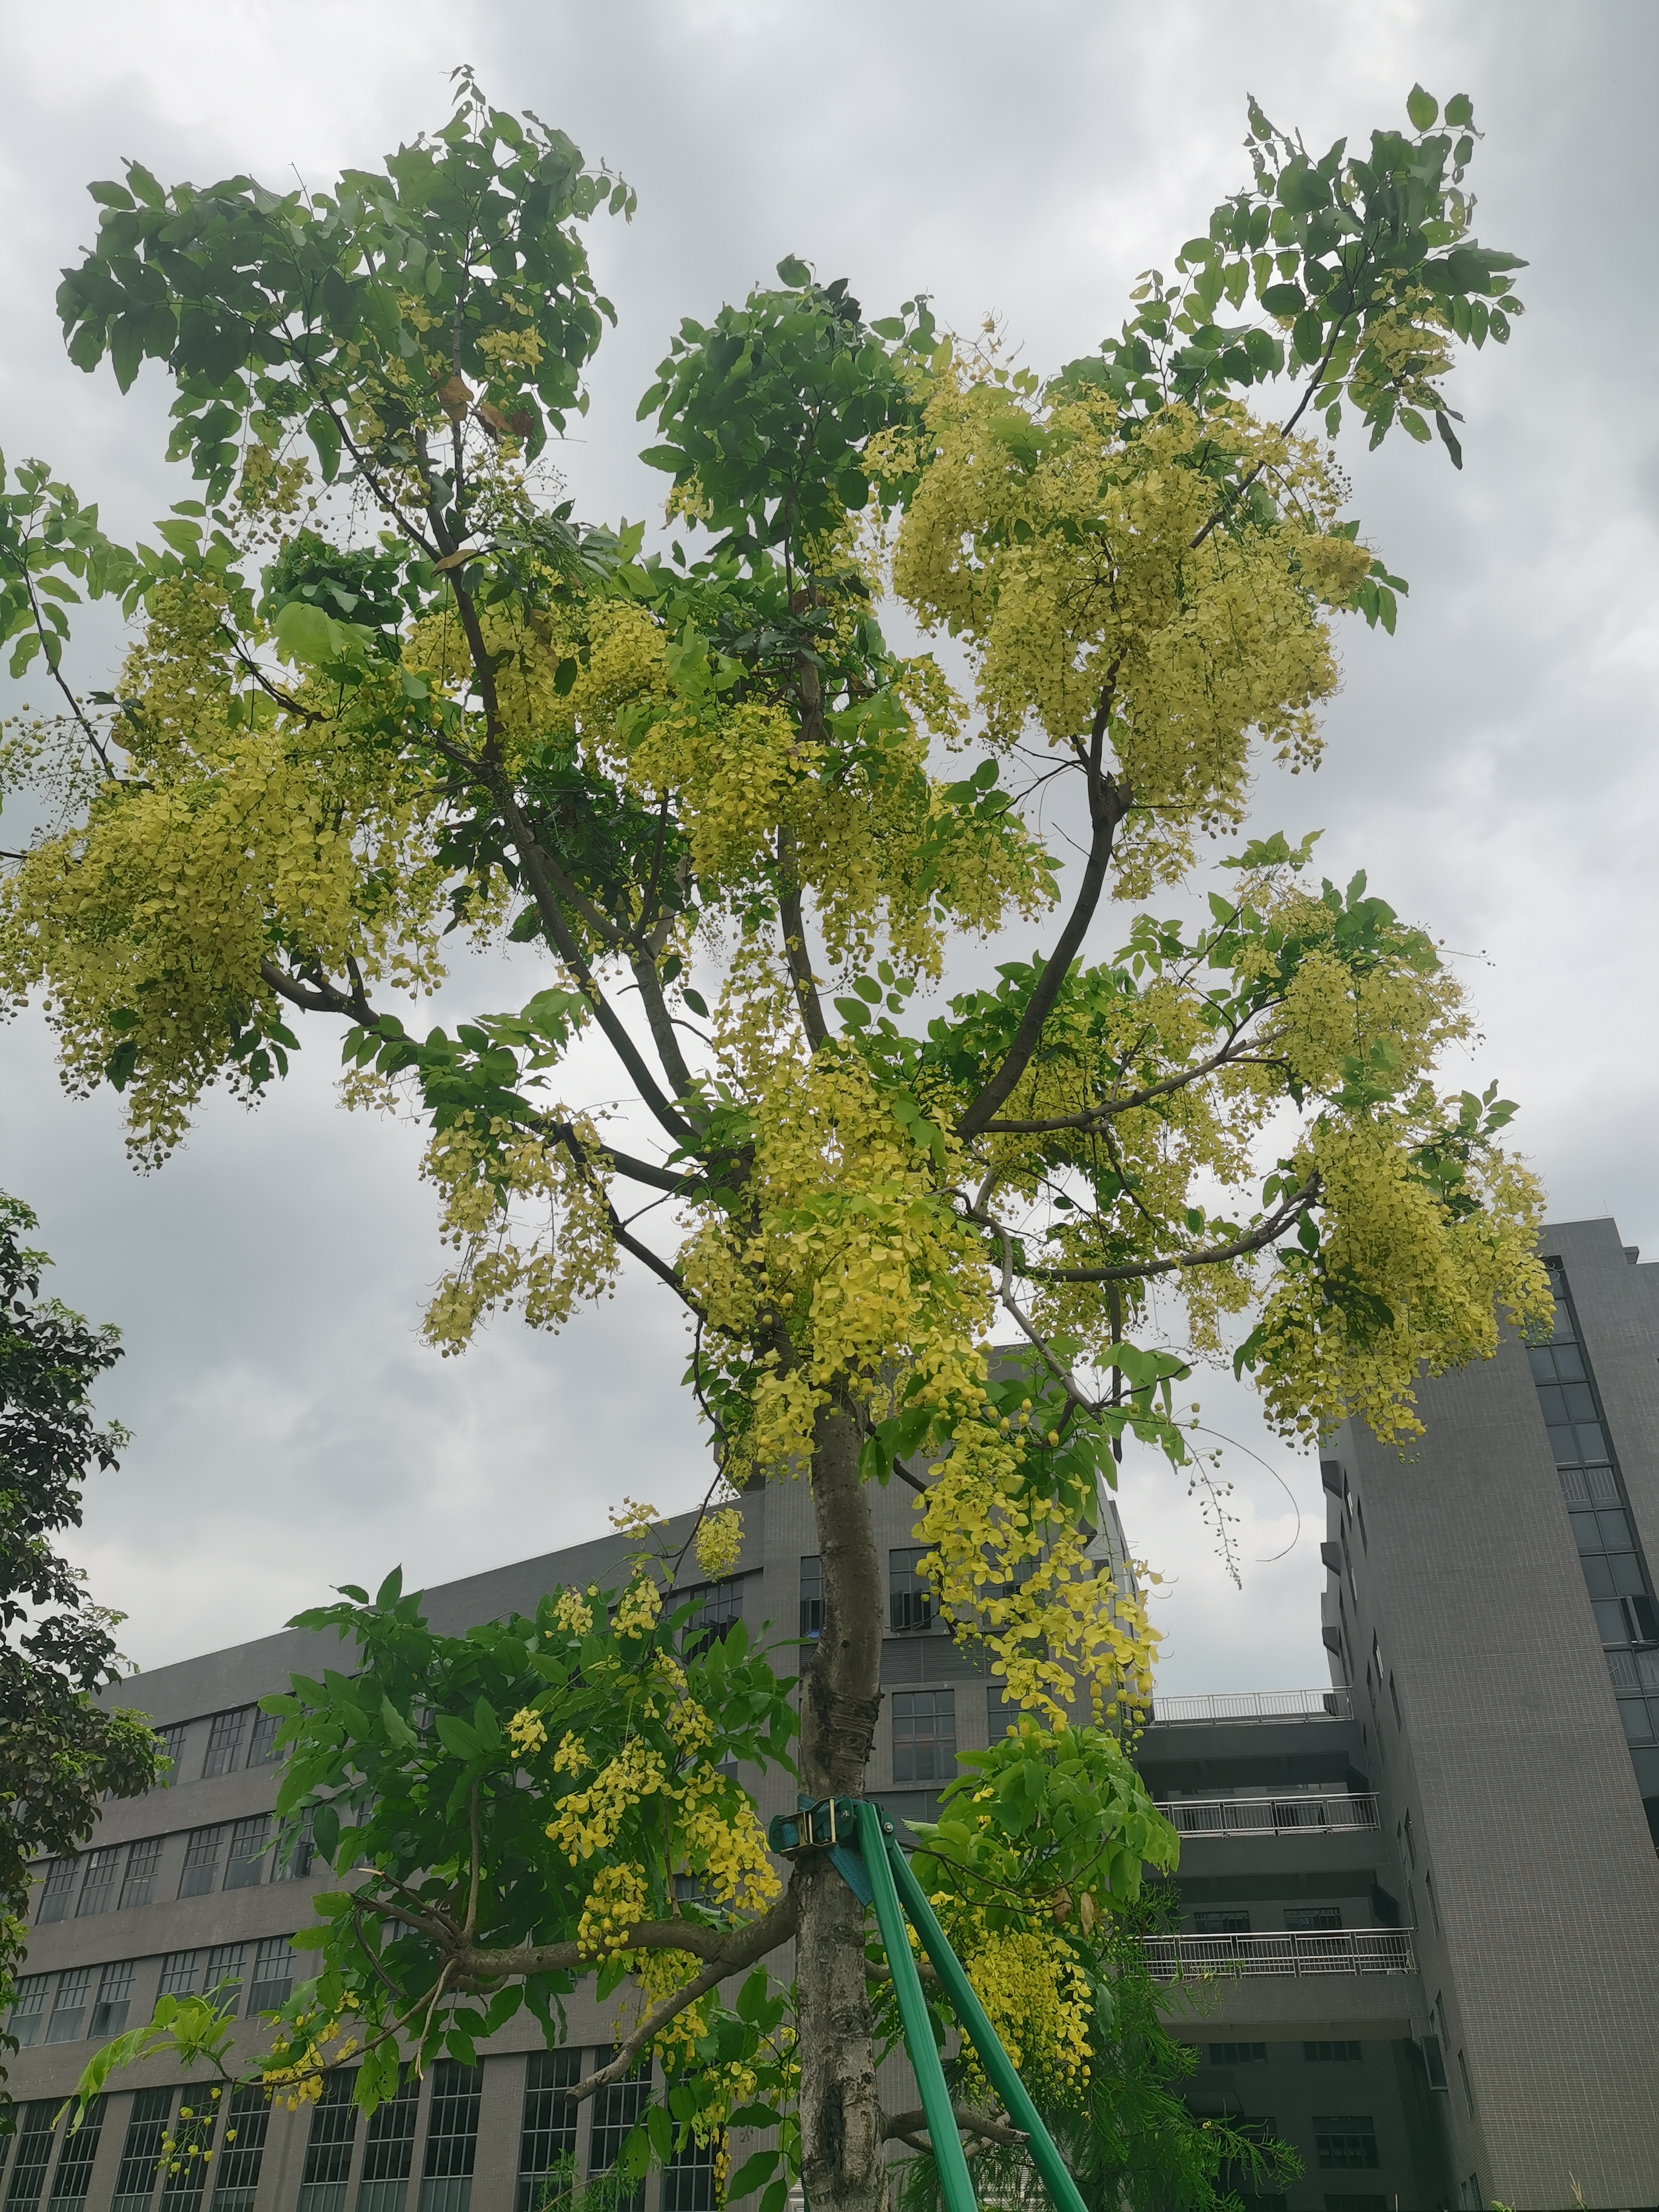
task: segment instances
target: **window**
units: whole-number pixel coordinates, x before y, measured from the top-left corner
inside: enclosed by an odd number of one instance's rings
[[[1362,2062],[1362,2043],[1353,2040],[1310,2040],[1304,2043],[1304,2057],[1306,2063],[1358,2063]]]
[[[1407,1852],[1414,1871],[1417,1863],[1413,1820],[1411,1813],[1407,1808],[1403,1820],[1403,1834]]]
[[[1369,2115],[1316,2115],[1313,2117],[1316,2163],[1320,2169],[1354,2170],[1376,2169],[1379,2166],[1374,2119]]]
[[[270,2106],[266,2093],[258,2084],[244,2084],[231,2092],[225,2134],[216,2164],[216,2178],[212,2197],[212,2212],[252,2212],[267,2135]]]
[[[629,2077],[599,2092],[594,2100],[589,2143],[588,2167],[590,2179],[609,2172],[616,2162],[624,2141],[646,2109],[650,2092],[649,2061],[641,2063]],[[642,2179],[628,2197],[614,2201],[610,2212],[643,2212],[644,2186]]]
[[[1250,1931],[1250,1916],[1247,1908],[1228,1908],[1224,1909],[1198,1911],[1194,1913],[1194,1932],[1201,1935],[1227,1935],[1247,1934]]]
[[[893,1779],[895,1783],[944,1782],[954,1776],[956,1759],[954,1691],[949,1690],[895,1692],[893,1698]]]
[[[468,2212],[476,2150],[481,2097],[481,2069],[445,2058],[434,2069],[434,2087],[428,2123],[419,2212]]]
[[[54,2002],[45,2039],[48,2045],[79,2040],[84,2033],[93,1971],[89,1966],[66,1971],[59,1974]]]
[[[84,1869],[76,1911],[78,1917],[107,1911],[114,1901],[116,1880],[120,1857],[119,1847],[107,1846],[89,1850],[82,1862]]]
[[[210,1893],[216,1886],[219,1859],[226,1832],[222,1826],[197,1829],[189,1835],[179,1894],[181,1899]]]
[[[235,2013],[240,1994],[246,1946],[237,1943],[210,1948],[205,1954],[201,1984],[203,1995],[216,1992],[222,2008],[228,1999],[229,2013]]]
[[[537,2212],[550,2177],[563,2161],[574,2160],[578,2111],[565,2094],[580,2076],[581,2051],[567,2048],[531,2053],[527,2064],[514,2212]]]
[[[150,1905],[154,1900],[154,1886],[161,1859],[164,1838],[155,1838],[140,1840],[129,1845],[119,1899],[119,1910]]]
[[[690,2136],[684,2145],[674,2152],[662,2172],[661,2212],[716,2212],[717,2199],[714,2183],[715,2158],[721,2147],[717,2138],[701,2146]]]
[[[224,1887],[228,1889],[258,1885],[264,1875],[264,1856],[270,1839],[270,1819],[263,1814],[235,1821],[231,1829]]]
[[[113,2194],[112,2212],[141,2212],[149,2204],[174,2093],[171,2087],[141,2090],[134,2095]]]
[[[1430,2090],[1439,2093],[1447,2092],[1449,2086],[1444,2067],[1442,2040],[1439,2034],[1431,2032],[1423,2036],[1420,2045],[1425,2078]]]
[[[197,1949],[168,1954],[164,1960],[160,1983],[160,1994],[182,1996],[195,1994],[199,1985],[204,1954]]]
[[[1424,1877],[1426,1893],[1428,1897],[1431,1921],[1437,1935],[1443,1932],[1436,1887],[1433,1881],[1431,1870],[1425,1869]]]
[[[253,1715],[250,1743],[246,1764],[250,1768],[276,1763],[283,1755],[276,1747],[275,1740],[284,1716],[263,1712],[256,1709]]]
[[[741,1577],[695,1587],[677,1595],[679,1601],[693,1603],[697,1609],[684,1633],[682,1655],[689,1659],[699,1656],[717,1641],[723,1639],[743,1614]]]
[[[80,2129],[66,2135],[54,2176],[48,2202],[52,2206],[82,2205],[88,2195],[101,2133],[106,2100],[100,2094],[90,2101]]]
[[[821,1634],[823,1623],[823,1589],[821,1557],[817,1555],[802,1556],[799,1565],[799,1634],[803,1638],[817,1637]]]
[[[1267,2049],[1266,2042],[1222,2042],[1210,2044],[1208,2047],[1209,2065],[1220,2067],[1267,2063]]]
[[[396,2094],[378,2106],[367,2124],[362,2172],[356,2196],[357,2212],[402,2212],[411,2167],[420,2088],[420,2080],[411,2074],[401,2081]]]
[[[298,2201],[298,2212],[343,2212],[354,2147],[357,2112],[352,2100],[355,2069],[335,2069],[325,2075],[321,2095],[312,2111],[309,2135]]]
[[[295,1954],[288,1937],[279,1936],[261,1940],[258,1946],[246,2009],[252,2014],[279,2009],[290,1996],[295,1975]]]
[[[50,1976],[42,1973],[20,1978],[16,1984],[8,2024],[9,2031],[16,2039],[21,2048],[31,2047],[38,2041],[42,2023]]]
[[[180,1722],[156,1729],[155,1733],[159,1750],[167,1765],[158,1776],[156,1786],[164,1789],[176,1786],[181,1778],[180,1765],[187,1724]]]
[[[283,1823],[273,1853],[271,1881],[303,1880],[311,1873],[314,1855],[313,1838],[313,1808],[308,1808]]]
[[[204,1778],[216,1777],[233,1771],[240,1763],[241,1748],[250,1715],[248,1707],[215,1715],[210,1722],[209,1741],[203,1769]]]
[[[1462,2087],[1468,2114],[1472,2118],[1474,2115],[1475,2108],[1470,2076],[1464,2051],[1461,2047],[1457,2053],[1457,2061]]]
[[[1362,1541],[1362,1550],[1368,1551],[1368,1538],[1363,1510],[1363,1504],[1356,1493],[1354,1499],[1355,1517]]]
[[[33,2100],[24,2108],[18,2126],[18,2141],[6,2197],[7,2212],[31,2212],[40,2198],[53,2139],[53,2122],[62,2098]]]
[[[1005,1685],[994,1683],[988,1686],[987,1696],[988,1718],[988,1741],[994,1745],[1019,1723],[1021,1708],[1007,1700]]]
[[[46,1924],[61,1921],[66,1917],[75,1880],[76,1860],[71,1856],[48,1861],[44,1870],[41,1899],[36,1916],[38,1924]]]
[[[890,1626],[895,1633],[926,1629],[932,1625],[933,1602],[932,1587],[920,1571],[920,1562],[927,1556],[927,1548],[911,1547],[890,1550]]]
[[[1483,2201],[1477,2172],[1473,2172],[1459,2184],[1459,2208],[1468,2207],[1470,2212],[1480,2212]]]
[[[163,2167],[158,2212],[198,2212],[210,2166],[219,2109],[205,2085],[184,2089],[173,2129],[172,2148]]]
[[[94,2039],[110,2038],[125,2031],[134,1979],[135,1962],[128,1961],[104,1965],[100,1974],[97,1996],[88,2033]]]
[[[1339,1930],[1342,1925],[1342,1916],[1340,1905],[1322,1905],[1287,1907],[1284,1911],[1284,1923],[1287,1931],[1303,1933]]]

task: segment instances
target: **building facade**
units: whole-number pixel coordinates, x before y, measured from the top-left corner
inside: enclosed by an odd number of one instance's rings
[[[1152,1942],[1178,2032],[1197,2047],[1194,2106],[1254,2121],[1293,2144],[1304,2165],[1282,2212],[1413,2212],[1499,2200],[1522,2212],[1659,2207],[1659,1647],[1649,1560],[1659,1559],[1659,1269],[1639,1267],[1607,1222],[1547,1231],[1559,1311],[1555,1336],[1424,1388],[1425,1438],[1404,1458],[1344,1431],[1325,1450],[1328,1691],[1158,1699],[1138,1757],[1182,1838],[1179,1931]],[[613,2044],[611,2014],[581,1994],[569,2006],[569,2042],[549,2053],[524,2015],[486,2045],[474,2069],[445,2063],[363,2124],[342,2075],[315,2108],[203,2112],[204,2085],[159,2062],[123,2078],[74,2138],[53,2122],[95,2043],[148,2018],[157,1994],[240,1981],[245,2017],[278,2002],[303,1969],[288,1939],[308,1923],[317,1881],[300,1857],[280,1880],[270,1849],[277,1771],[258,1700],[336,1656],[294,1630],[146,1674],[117,1693],[155,1717],[174,1763],[167,1787],[108,1808],[87,1851],[40,1868],[28,1971],[11,2019],[19,2129],[0,2165],[0,2212],[532,2212],[550,2166],[567,2157],[583,2178],[611,2165],[647,2093],[630,2081],[572,2109],[562,2091]],[[908,1492],[872,1492],[890,1602],[873,1792],[900,1819],[927,1818],[957,1759],[1005,1725],[998,1688],[945,1633],[918,1573]],[[782,1483],[747,1498],[744,1554],[728,1579],[701,1589],[705,1620],[787,1642],[818,1632],[823,1600],[806,1486]],[[628,1542],[615,1537],[432,1589],[427,1615],[447,1633],[534,1604],[553,1585],[622,1581]],[[712,2170],[695,2157],[646,2184],[629,2212],[704,2212],[715,2200]],[[193,2132],[215,2154],[157,2174],[160,2146]],[[787,1777],[769,1776],[759,1792],[763,1814],[793,1805]],[[1123,1538],[1109,1511],[1097,1550],[1121,1565]]]

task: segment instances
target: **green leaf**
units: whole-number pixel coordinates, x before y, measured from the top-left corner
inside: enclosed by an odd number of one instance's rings
[[[1448,125],[1455,128],[1466,128],[1473,124],[1473,104],[1469,95],[1461,93],[1455,95],[1445,104],[1444,118]]]
[[[776,2149],[766,2149],[752,2154],[731,2178],[726,2185],[726,2195],[728,2202],[736,2202],[752,2192],[770,2177],[779,2162],[780,2154]]]
[[[1439,106],[1437,100],[1419,83],[1413,85],[1407,101],[1407,111],[1413,126],[1420,132],[1425,132],[1433,125],[1439,113]],[[1454,120],[1449,110],[1448,121]]]
[[[1324,326],[1319,314],[1309,309],[1297,316],[1293,325],[1292,338],[1296,351],[1301,361],[1311,364],[1321,357],[1325,343]]]
[[[782,285],[793,289],[803,289],[811,282],[811,268],[799,258],[792,254],[783,258],[776,264],[776,273]]]

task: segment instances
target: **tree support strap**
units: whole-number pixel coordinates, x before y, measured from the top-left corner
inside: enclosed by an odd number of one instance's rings
[[[1076,2183],[1006,2054],[898,1843],[892,1821],[868,1799],[804,1800],[797,1816],[780,1816],[769,1825],[770,1848],[792,1857],[811,1850],[823,1850],[862,1902],[873,1903],[898,2004],[905,2043],[915,2075],[948,2212],[978,2212],[975,2194],[904,1920],[907,1916],[994,2089],[1000,2095],[1013,2124],[1024,2133],[1056,2212],[1087,2212]]]

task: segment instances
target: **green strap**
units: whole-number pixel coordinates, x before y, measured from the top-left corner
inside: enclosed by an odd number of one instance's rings
[[[906,2043],[920,2090],[923,2110],[948,2212],[977,2212],[976,2202],[927,2009],[926,2002],[902,1918],[887,1844],[877,1806],[861,1800],[857,1806],[861,1856],[870,1882],[879,1929],[889,1962]],[[895,1842],[892,1848],[906,1877],[909,1874]],[[917,1923],[926,1943],[927,1933]],[[1075,2212],[1084,2212],[1079,2200]]]
[[[889,1838],[886,1850],[878,1854],[868,1841],[863,1852],[867,1868],[877,1858],[890,1869],[887,1884],[876,1883],[878,1917],[884,1887],[896,1889],[963,2027],[976,2048],[988,2078],[1002,2100],[1012,2123],[1028,2136],[1030,2151],[1045,2182],[1056,2212],[1087,2212],[1076,2183],[1008,2057],[896,1838]],[[881,1929],[897,1983],[900,1948],[921,2001],[920,1984],[900,1928],[897,1946],[884,1919]],[[905,2015],[906,2033],[919,2078],[923,2077],[915,2040]],[[927,2055],[939,2073],[938,2055],[924,2024]],[[875,1823],[874,1807],[861,1805],[860,1821]],[[953,2124],[951,2136],[959,2158],[961,2149]],[[930,2120],[937,2154],[939,2138]],[[947,2179],[946,2195],[956,2212]],[[944,2159],[939,2160],[942,2176],[946,2172]]]

